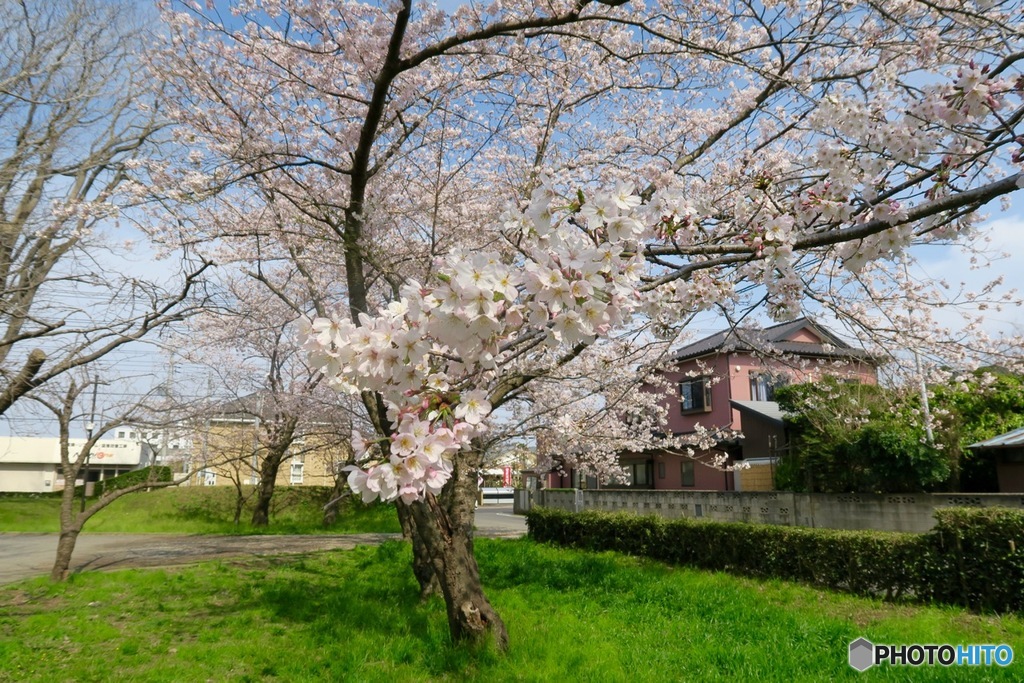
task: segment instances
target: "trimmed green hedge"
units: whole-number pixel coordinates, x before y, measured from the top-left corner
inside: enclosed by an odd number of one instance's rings
[[[94,482],[94,496],[99,497],[108,491],[116,490],[147,482],[155,483],[172,481],[173,475],[170,467],[164,466],[155,466],[132,471],[98,482]],[[76,491],[76,496],[82,495],[82,486],[77,486]]]
[[[933,545],[933,553],[926,558],[926,574],[930,580],[921,588],[922,594],[936,601],[967,605],[976,609],[1024,612],[1024,512],[1003,508],[945,508],[936,511],[937,525],[929,535]]]
[[[526,515],[530,536],[538,541],[597,551],[610,550],[687,566],[759,577],[800,581],[835,590],[894,599],[906,598],[955,604],[996,611],[1024,611],[1024,513],[1010,509],[945,509],[937,511],[938,526],[927,534],[837,530],[738,523],[726,523],[589,511],[576,514],[555,509],[535,508]]]

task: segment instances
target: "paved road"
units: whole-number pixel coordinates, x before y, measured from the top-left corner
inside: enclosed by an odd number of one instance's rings
[[[401,537],[396,534],[227,536],[152,534],[90,534],[87,529],[78,539],[72,562],[73,572],[121,568],[174,566],[206,560],[245,556],[267,556],[352,548],[358,545],[377,544],[387,539]],[[49,572],[54,559],[58,535],[51,533],[0,533],[0,585]],[[517,537],[526,532],[525,518],[512,514],[512,505],[486,505],[476,511],[475,522],[478,536],[501,537]]]
[[[479,534],[483,536],[508,535],[516,536],[525,534],[527,530],[525,517],[521,515],[516,515],[512,513],[513,504],[486,504],[475,511],[475,526]]]

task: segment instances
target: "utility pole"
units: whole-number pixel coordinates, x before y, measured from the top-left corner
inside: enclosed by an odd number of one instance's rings
[[[260,473],[258,461],[259,445],[259,432],[261,425],[261,418],[263,410],[264,400],[264,394],[260,390],[257,400],[257,407],[254,425],[255,426],[253,439],[252,474],[252,484],[255,485],[259,483],[259,473]]]
[[[163,393],[164,397],[165,405],[169,403],[173,393],[175,370],[174,350],[169,350],[169,357],[168,374]],[[166,413],[162,420],[162,440],[161,449],[157,464],[166,465],[168,459],[169,439]]]
[[[98,387],[99,383],[98,374],[94,376],[90,418],[86,426],[87,438],[86,447],[89,449],[87,453],[83,468],[83,485],[80,511],[85,512],[89,472],[89,462],[91,455],[92,445],[89,443],[92,439],[95,427],[95,417]]]

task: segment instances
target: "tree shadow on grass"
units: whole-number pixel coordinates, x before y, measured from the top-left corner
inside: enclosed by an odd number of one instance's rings
[[[334,643],[349,637],[354,630],[375,632],[386,636],[394,634],[397,625],[406,623],[409,634],[426,633],[428,621],[438,616],[444,618],[443,606],[420,602],[417,586],[410,570],[411,556],[405,543],[392,541],[375,548],[359,548],[348,551],[339,551],[282,562],[282,571],[259,579],[247,599],[252,606],[267,610],[278,620],[309,625],[312,638]]]
[[[408,543],[391,541],[374,548],[363,548],[306,558],[289,565],[287,574],[264,578],[248,600],[254,607],[269,610],[275,620],[304,625],[309,632],[303,637],[322,648],[368,648],[376,651],[375,655],[438,676],[456,673],[461,675],[497,664],[502,658],[490,643],[481,646],[453,645],[449,640],[445,607],[440,597],[421,602],[417,585],[411,570],[411,551]]]
[[[578,590],[591,591],[596,587],[612,591],[632,588],[628,583],[624,583],[622,568],[625,560],[610,553],[590,553],[572,552],[539,544],[527,538],[511,540],[499,540],[483,539],[475,543],[476,556],[485,588],[504,589],[527,585],[562,592]]]

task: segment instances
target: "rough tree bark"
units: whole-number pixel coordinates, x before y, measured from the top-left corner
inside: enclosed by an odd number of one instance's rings
[[[422,551],[429,557],[435,579],[438,583],[445,601],[450,633],[453,641],[479,643],[491,638],[500,650],[508,650],[508,634],[504,623],[484,593],[473,548],[473,513],[476,496],[476,473],[481,457],[478,451],[457,459],[453,476],[440,498],[429,496],[426,501],[416,502],[409,506],[422,544]]]
[[[288,456],[288,450],[293,441],[297,418],[289,415],[274,432],[260,467],[260,479],[258,484],[255,504],[251,522],[253,526],[266,527],[269,523],[270,505],[276,485],[276,480],[281,464]]]
[[[60,513],[60,533],[55,560],[50,576],[52,581],[59,582],[66,580],[70,573],[70,564],[78,538],[86,522],[97,512],[108,505],[114,499],[106,500],[102,497],[99,502],[88,508],[83,512],[75,514],[75,490],[74,481],[72,477],[70,486],[66,485],[62,495]],[[76,471],[73,476],[78,476]]]
[[[58,582],[65,581],[68,577],[70,571],[69,567],[80,529],[66,530],[60,534],[55,563],[51,571],[50,577],[51,581]]]
[[[403,532],[403,537],[411,541],[413,552],[412,570],[420,588],[420,594],[421,600],[425,600],[432,596],[441,594],[442,590],[433,563],[428,547],[418,527],[416,518],[409,506],[399,500],[397,506],[399,519]]]

